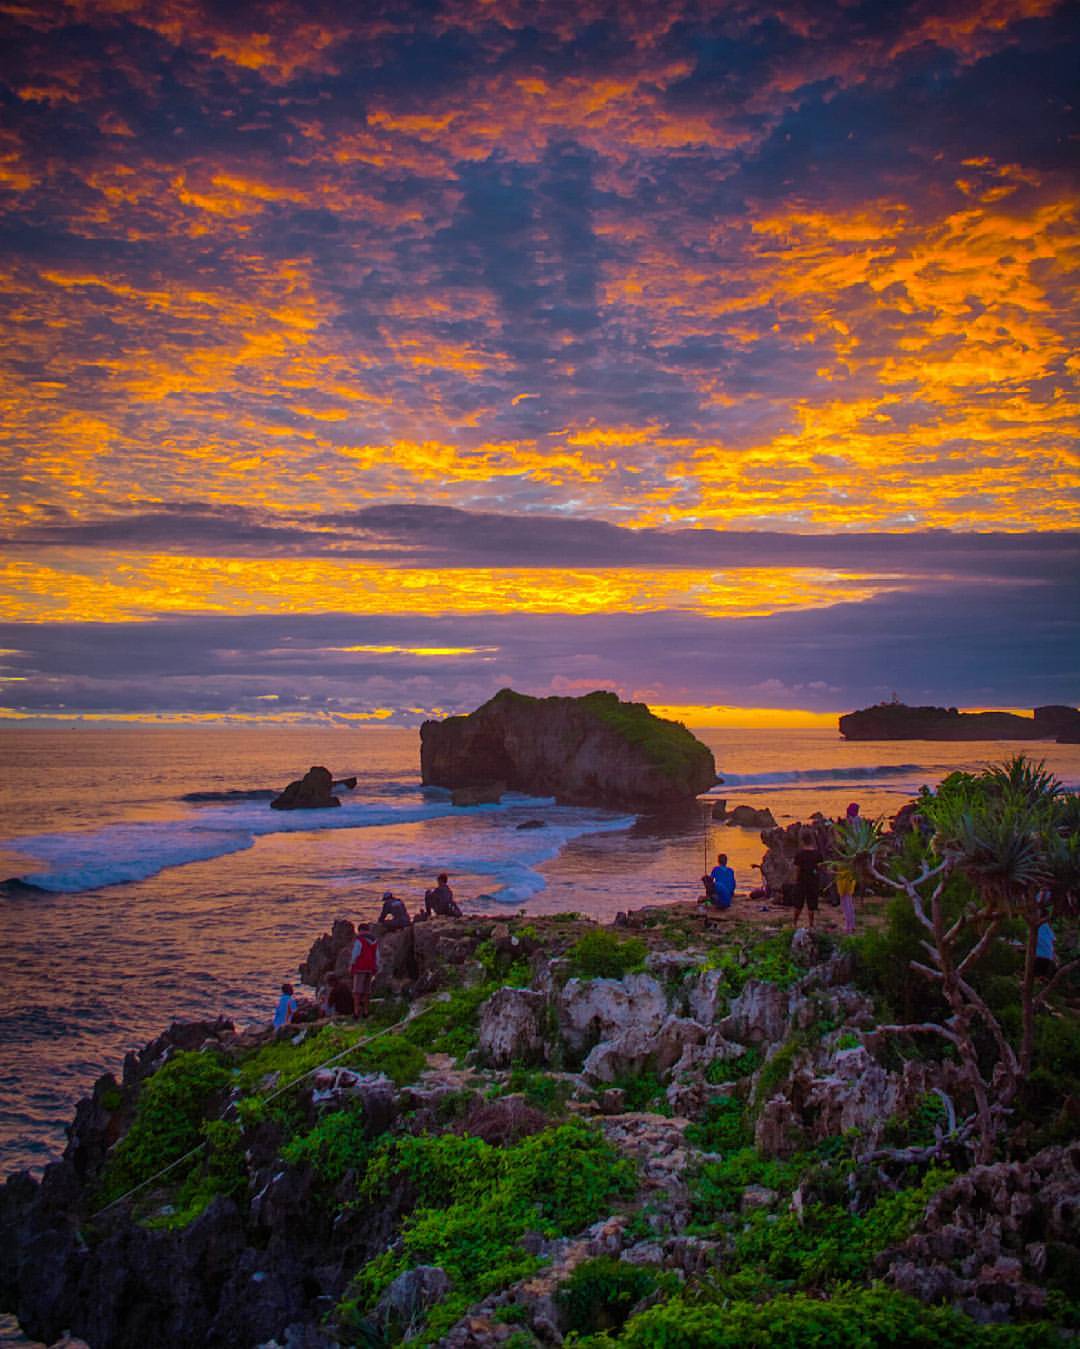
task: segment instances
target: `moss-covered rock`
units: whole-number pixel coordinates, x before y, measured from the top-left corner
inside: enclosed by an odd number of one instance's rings
[[[580,698],[534,698],[505,688],[470,715],[425,722],[421,730],[421,768],[424,783],[450,788],[471,787],[499,781],[512,790],[555,796],[560,802],[646,811],[690,798],[714,785],[716,773],[712,752],[680,723],[656,717],[644,704],[621,702],[613,692],[598,691]]]

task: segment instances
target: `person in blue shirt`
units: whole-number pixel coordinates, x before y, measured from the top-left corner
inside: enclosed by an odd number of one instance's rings
[[[1048,979],[1052,977],[1055,971],[1055,947],[1054,934],[1050,923],[1045,921],[1038,926],[1036,937],[1036,956],[1034,964],[1034,971],[1037,977]]]
[[[294,994],[294,986],[290,983],[282,983],[281,988],[281,995],[276,1006],[273,1019],[274,1028],[279,1029],[292,1023],[298,1010],[298,1004]]]
[[[728,859],[726,854],[720,853],[717,859],[717,864],[711,871],[709,876],[712,886],[711,900],[718,908],[725,909],[730,907],[735,892],[736,882],[734,871],[727,865]]]

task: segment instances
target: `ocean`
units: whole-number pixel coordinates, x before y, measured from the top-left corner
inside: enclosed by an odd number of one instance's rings
[[[119,1071],[124,1055],[176,1020],[229,1016],[239,1024],[268,1020],[281,982],[293,976],[313,939],[337,918],[374,917],[383,891],[391,888],[415,908],[438,871],[445,870],[465,911],[542,914],[574,910],[608,921],[620,910],[695,898],[704,866],[721,849],[729,853],[742,898],[758,884],[759,832],[712,823],[695,803],[657,819],[557,806],[550,799],[509,795],[497,806],[454,809],[447,793],[420,787],[418,732],[399,729],[139,728],[5,729],[0,733],[0,874],[6,966],[0,989],[0,1177],[58,1157],[74,1104],[104,1070]],[[781,825],[820,810],[835,817],[857,799],[864,815],[891,815],[919,789],[959,767],[974,768],[1021,751],[1041,759],[1067,784],[1080,787],[1080,747],[1043,743],[845,742],[833,731],[721,730],[695,732],[714,750],[727,802],[769,807]],[[269,810],[270,796],[315,763],[359,782],[336,810],[285,814]],[[543,828],[519,829],[528,820],[543,820]]]

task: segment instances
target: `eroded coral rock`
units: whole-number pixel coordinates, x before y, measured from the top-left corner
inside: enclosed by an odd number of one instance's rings
[[[478,1050],[481,1061],[495,1068],[505,1068],[516,1062],[527,1063],[543,1062],[545,1055],[544,1030],[548,1001],[543,994],[529,990],[506,987],[495,992],[482,1008],[478,1032]]]
[[[668,1015],[668,1003],[663,987],[652,975],[641,973],[628,975],[624,980],[604,979],[582,980],[574,977],[566,983],[559,998],[558,1009],[560,1033],[571,1052],[580,1053],[603,1040],[615,1038],[624,1028],[632,1027],[643,1036],[655,1035]]]

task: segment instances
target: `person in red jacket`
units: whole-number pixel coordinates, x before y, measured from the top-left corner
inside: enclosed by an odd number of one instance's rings
[[[350,973],[352,978],[353,1012],[355,1018],[368,1017],[370,1009],[370,995],[371,985],[379,966],[379,951],[376,939],[367,928],[360,928],[357,932],[350,955]]]

